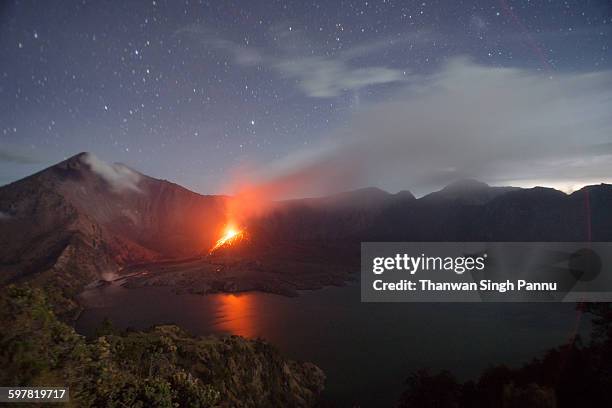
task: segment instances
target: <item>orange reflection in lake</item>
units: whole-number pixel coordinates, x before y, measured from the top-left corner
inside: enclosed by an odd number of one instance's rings
[[[248,294],[227,294],[218,296],[220,304],[219,313],[220,315],[217,324],[220,330],[236,335],[247,337],[256,337],[255,326],[255,297]]]

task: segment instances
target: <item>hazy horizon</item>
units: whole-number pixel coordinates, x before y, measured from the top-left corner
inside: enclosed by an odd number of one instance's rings
[[[515,183],[499,184],[494,184],[473,178],[458,178],[429,191],[418,193],[409,188],[405,188],[396,190],[388,190],[376,185],[366,185],[353,188],[349,190],[339,190],[321,195],[309,195],[289,197],[282,197],[273,199],[278,201],[298,199],[316,198],[345,193],[372,188],[381,190],[390,194],[397,194],[401,192],[407,191],[411,193],[417,198],[421,198],[431,193],[439,191],[447,186],[465,181],[474,181],[486,184],[490,187],[516,187],[528,189],[537,187],[552,188],[567,194],[570,194],[585,187],[602,184],[612,184],[603,180],[581,185],[565,185],[565,189],[563,185],[547,185],[542,183],[526,184]],[[2,187],[21,180],[21,179],[45,170],[65,160],[84,154],[92,159],[85,161],[91,169],[111,184],[119,183],[122,188],[124,181],[128,184],[128,189],[133,187],[134,180],[128,176],[126,180],[126,174],[122,174],[113,169],[113,165],[125,166],[129,169],[146,176],[161,180],[165,180],[181,186],[201,195],[220,195],[235,196],[237,192],[216,192],[198,191],[171,179],[154,177],[124,163],[118,162],[111,163],[100,160],[93,152],[81,152],[65,157],[60,161],[37,169],[22,178],[0,185]]]

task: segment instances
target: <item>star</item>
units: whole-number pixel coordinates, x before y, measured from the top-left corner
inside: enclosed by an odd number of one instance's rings
[[[122,161],[140,163],[139,149],[150,155],[142,170],[161,174],[181,184],[182,176],[172,163],[177,162],[197,175],[228,168],[236,157],[263,164],[305,145],[311,147],[336,137],[357,116],[383,101],[393,106],[408,87],[417,92],[423,78],[435,77],[454,57],[463,57],[486,69],[493,67],[514,70],[528,69],[557,79],[570,72],[602,74],[612,69],[610,54],[611,20],[602,13],[601,0],[581,4],[560,2],[503,2],[505,8],[480,1],[462,7],[443,7],[431,2],[360,1],[304,3],[300,8],[285,2],[264,12],[260,2],[241,0],[232,3],[184,0],[177,11],[159,0],[121,3],[121,7],[110,7],[104,2],[70,2],[59,10],[44,4],[35,10],[25,1],[7,9],[6,24],[0,25],[0,38],[7,39],[0,71],[0,92],[7,108],[0,111],[3,139],[17,148],[51,146],[48,157],[70,156],[75,149],[90,150],[113,162],[115,154],[123,154]],[[8,181],[27,174],[22,166],[0,163],[0,170]],[[215,186],[204,181],[193,188],[210,193]],[[50,117],[56,123],[49,129]]]

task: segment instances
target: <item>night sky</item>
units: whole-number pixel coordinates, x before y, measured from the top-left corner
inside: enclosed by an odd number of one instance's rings
[[[0,184],[11,182],[79,152],[88,151],[109,162],[122,162],[150,176],[168,179],[205,194],[226,191],[228,178],[239,169],[285,162],[333,144],[335,150],[350,129],[364,128],[354,121],[381,110],[405,117],[397,106],[424,83],[432,90],[441,76],[479,69],[497,76],[498,68],[508,68],[512,80],[561,80],[555,89],[568,90],[567,101],[595,101],[587,120],[593,124],[585,151],[599,153],[570,159],[583,164],[577,181],[597,179],[611,169],[600,166],[612,157],[610,122],[604,111],[612,112],[610,85],[612,22],[612,7],[608,1],[352,1],[92,1],[4,1],[0,7]],[[369,184],[393,190],[425,186],[427,182],[362,171],[366,176],[336,186],[339,190]],[[489,167],[463,167],[455,163],[446,170],[462,175],[499,174],[486,181],[506,181],[528,177],[489,172]],[[453,110],[432,102],[418,115],[439,123]],[[384,127],[371,129],[368,138],[385,140]],[[533,179],[546,182],[548,172],[539,166]],[[541,101],[560,98],[545,89]],[[474,162],[465,155],[458,163]],[[583,166],[586,159],[600,164]],[[460,75],[453,83],[464,86]],[[416,129],[430,129],[426,122]],[[511,117],[508,122],[527,122]],[[598,167],[598,173],[583,170]],[[583,126],[583,119],[571,125]],[[527,125],[519,131],[530,133]]]

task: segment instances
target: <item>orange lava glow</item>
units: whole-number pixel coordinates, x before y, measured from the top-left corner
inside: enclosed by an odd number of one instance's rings
[[[230,246],[242,239],[244,235],[244,231],[241,230],[231,225],[229,225],[224,228],[221,238],[219,238],[215,244],[208,253],[212,253],[218,249],[224,246]]]

